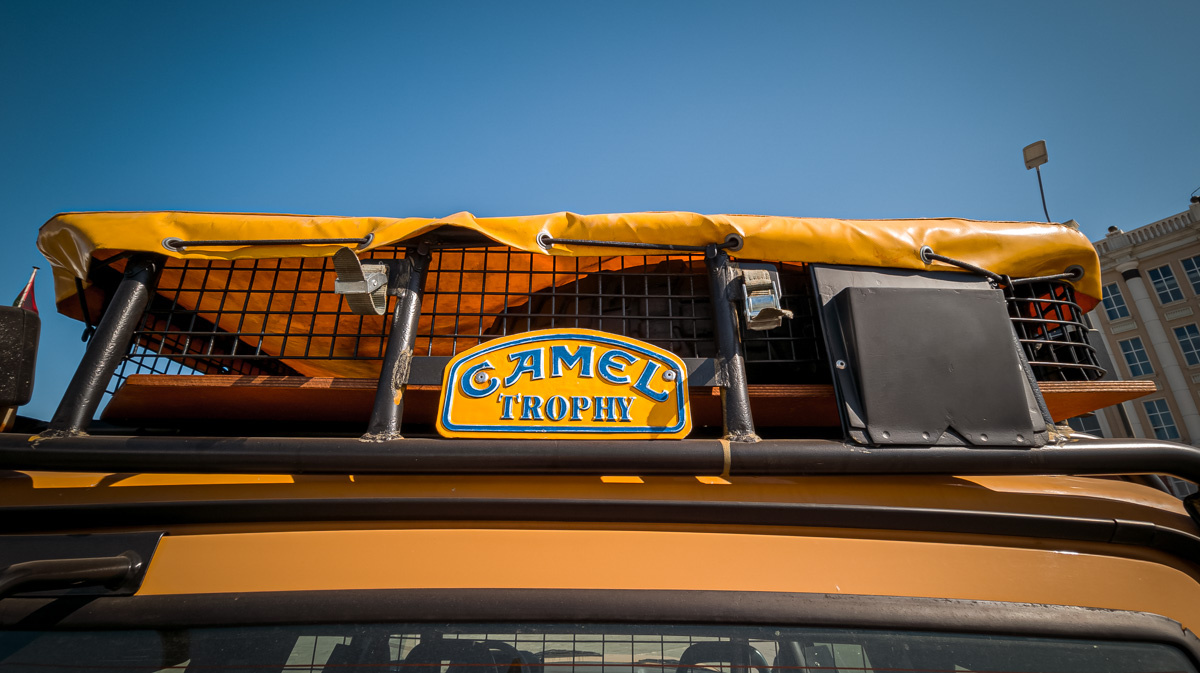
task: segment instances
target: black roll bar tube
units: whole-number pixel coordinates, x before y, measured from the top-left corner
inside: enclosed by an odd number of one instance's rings
[[[368,443],[352,437],[252,437],[76,436],[42,439],[25,434],[0,433],[0,470],[160,473],[499,475],[783,476],[854,475],[1105,475],[1166,474],[1200,484],[1200,448],[1168,442],[1146,440],[1072,439],[1064,444],[1033,448],[896,447],[867,448],[828,439],[768,439],[752,444],[713,439],[665,440],[542,440],[515,439],[457,440],[434,438],[408,438],[391,442]]]
[[[154,278],[161,265],[158,256],[138,255],[127,263],[125,273],[99,323],[80,363],[61,400],[44,436],[67,436],[84,434],[100,403],[107,385],[129,348],[133,335],[151,297]]]
[[[725,440],[739,443],[760,441],[754,429],[748,393],[748,383],[737,324],[738,317],[736,300],[738,276],[731,266],[728,254],[719,245],[711,244],[705,250],[705,261],[709,278],[710,295],[717,351],[716,366],[720,390]]]
[[[381,442],[400,438],[404,404],[404,395],[409,379],[415,337],[420,317],[424,285],[431,258],[429,248],[423,244],[406,251],[404,260],[389,264],[389,293],[396,296],[391,325],[368,429],[361,439],[370,442]]]

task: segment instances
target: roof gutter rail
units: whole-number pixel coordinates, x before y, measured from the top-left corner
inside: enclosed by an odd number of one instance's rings
[[[711,439],[663,440],[455,440],[413,437],[388,442],[366,443],[357,438],[273,437],[77,436],[44,439],[25,434],[0,433],[0,470],[168,473],[343,474],[442,475],[451,474],[508,475],[810,476],[815,475],[972,475],[1165,474],[1200,484],[1200,448],[1163,441],[1079,439],[1040,448],[887,447],[868,448],[831,440],[776,439],[750,444]]]

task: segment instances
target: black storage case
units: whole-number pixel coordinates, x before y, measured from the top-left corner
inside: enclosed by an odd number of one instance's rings
[[[14,407],[24,405],[30,401],[33,389],[35,367],[40,329],[40,318],[36,313],[21,308],[0,306],[0,407]]]

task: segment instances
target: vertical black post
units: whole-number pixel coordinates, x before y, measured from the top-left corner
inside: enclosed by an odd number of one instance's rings
[[[1043,207],[1045,216],[1048,223],[1051,223],[1046,206],[1046,204],[1040,171],[1040,165],[1034,170],[1036,170],[1039,186],[1039,190],[1041,197]]]
[[[389,266],[389,293],[397,296],[368,432],[362,436],[362,440],[378,442],[402,438],[400,431],[404,402],[403,398],[409,377],[412,354],[420,315],[424,285],[431,257],[428,247],[423,244],[407,249],[404,261]]]
[[[107,386],[120,362],[129,350],[131,339],[151,297],[153,279],[160,265],[157,258],[149,256],[138,256],[128,260],[124,276],[98,325],[81,361],[50,423],[49,429],[40,435],[45,438],[86,434],[86,429],[97,409]]]
[[[737,323],[736,284],[737,278],[730,264],[727,254],[715,245],[708,245],[705,252],[705,260],[708,272],[717,350],[717,376],[721,389],[721,397],[725,440],[747,442],[760,441],[754,429],[750,408],[745,367],[741,353]]]

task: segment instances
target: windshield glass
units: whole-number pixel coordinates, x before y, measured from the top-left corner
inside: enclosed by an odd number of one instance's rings
[[[0,633],[0,670],[37,672],[97,670],[148,671],[288,671],[305,672],[367,670],[406,673],[787,673],[817,671],[840,673],[982,671],[1111,673],[1196,671],[1183,652],[1165,644],[868,630],[791,628],[540,624],[340,624],[324,626],[279,626],[110,631],[9,631]]]

